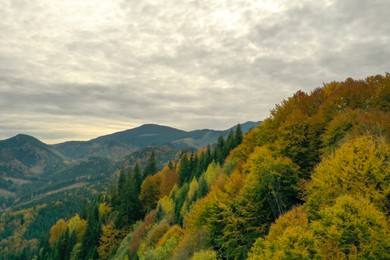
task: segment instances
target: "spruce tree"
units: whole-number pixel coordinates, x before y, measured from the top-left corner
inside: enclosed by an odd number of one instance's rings
[[[157,170],[157,165],[155,156],[155,152],[153,150],[148,160],[147,166],[145,167],[144,174],[144,178],[146,178],[146,177],[154,174],[157,173],[158,169]]]
[[[181,158],[178,171],[179,179],[179,185],[183,185],[189,178],[191,174],[190,169],[190,162],[187,157],[187,155],[188,154],[184,153]]]
[[[82,242],[82,246],[80,254],[81,259],[96,259],[95,256],[97,256],[97,248],[99,244],[99,240],[101,233],[101,222],[99,217],[98,204],[96,204],[93,208],[89,214],[87,221],[87,226]]]
[[[235,147],[242,143],[243,139],[243,135],[242,131],[241,126],[242,125],[238,124],[235,131]]]

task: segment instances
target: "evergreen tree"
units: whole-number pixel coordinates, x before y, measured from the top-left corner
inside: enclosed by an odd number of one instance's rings
[[[136,193],[139,195],[143,178],[141,171],[141,168],[138,162],[137,162],[134,167],[133,173],[134,175],[136,187]]]
[[[234,130],[231,130],[228,135],[224,149],[224,157],[225,157],[229,154],[230,150],[232,150],[235,146],[235,135],[233,131]]]
[[[178,171],[179,179],[179,185],[183,185],[190,177],[191,173],[190,162],[187,157],[187,155],[188,154],[184,153],[181,158]]]
[[[173,162],[170,160],[168,164],[169,169],[174,170],[175,168]]]
[[[234,147],[235,147],[242,143],[243,139],[243,135],[242,131],[241,126],[242,125],[238,124],[235,130],[235,142]]]
[[[183,223],[183,217],[181,213],[181,210],[186,200],[187,194],[189,190],[189,185],[186,183],[184,183],[184,184],[178,191],[175,195],[175,202],[176,200],[175,209],[175,220],[177,224],[182,225]]]
[[[216,147],[214,151],[214,157],[217,163],[220,163],[218,164],[222,165],[225,157],[224,153],[225,145],[225,141],[223,137],[224,136],[219,136]]]
[[[190,177],[188,178],[192,179],[195,175],[196,177],[197,172],[198,158],[197,154],[196,154],[193,152],[192,151],[190,158]]]
[[[89,214],[87,221],[88,221],[87,226],[82,242],[82,246],[80,254],[81,259],[97,259],[97,249],[101,232],[101,222],[99,217],[98,204],[95,204],[93,208]]]
[[[204,176],[205,175],[202,175],[199,180],[197,193],[196,194],[196,198],[197,200],[202,198],[209,192],[209,188]]]
[[[205,162],[204,169],[207,169],[208,165],[216,158],[212,156],[212,153],[210,144],[208,144],[207,149],[205,155]]]
[[[155,152],[153,150],[148,160],[147,166],[145,167],[144,174],[144,178],[146,178],[146,177],[154,174],[157,173],[158,170],[155,156]]]
[[[114,194],[112,196],[112,206],[115,207],[113,208],[118,210],[121,204],[121,194],[123,194],[126,183],[126,175],[123,169],[122,171],[121,169],[118,181],[116,190],[114,190]]]
[[[119,195],[120,201],[118,210],[118,214],[115,220],[115,225],[118,229],[132,224],[141,217],[141,203],[139,197],[139,192],[140,188],[139,185],[140,179],[135,175],[137,174],[130,173],[127,177],[124,187],[122,191]]]

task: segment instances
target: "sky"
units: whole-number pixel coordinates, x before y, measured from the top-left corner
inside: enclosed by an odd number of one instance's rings
[[[57,143],[68,140],[84,140],[150,123],[166,125],[185,130],[205,129],[226,129],[240,122],[264,120],[276,105],[299,90],[309,92],[332,81],[342,81],[349,77],[360,79],[390,71],[390,1],[386,0],[206,0],[42,0],[0,0],[0,139],[5,139],[20,133],[32,135],[47,143]]]

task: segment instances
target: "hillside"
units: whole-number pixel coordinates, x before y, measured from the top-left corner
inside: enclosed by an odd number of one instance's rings
[[[6,175],[12,177],[21,177],[19,176],[33,177],[37,175],[41,175],[61,168],[63,165],[62,159],[58,152],[37,139],[30,136],[21,134],[6,140],[0,141],[0,175]]]
[[[60,219],[52,227],[49,237],[36,255],[39,260],[59,256],[65,259],[308,259],[389,259],[390,237],[389,217],[390,165],[390,98],[390,74],[369,77],[364,80],[347,79],[343,82],[332,82],[309,93],[299,91],[276,106],[269,118],[242,138],[238,132],[225,138],[219,138],[214,148],[202,149],[195,153],[183,153],[175,163],[171,163],[158,173],[142,177],[137,167],[128,172],[122,171],[114,189],[105,193],[99,200],[91,202],[87,210],[68,219]]]
[[[92,200],[100,193],[110,191],[112,184],[118,177],[118,169],[129,169],[139,163],[140,171],[144,171],[152,154],[154,154],[155,166],[156,171],[170,162],[178,159],[182,150],[195,151],[194,141],[199,145],[208,140],[213,147],[217,141],[217,134],[228,135],[234,127],[227,131],[199,130],[187,132],[168,127],[153,125],[146,125],[138,128],[124,131],[85,142],[69,142],[57,145],[47,145],[33,137],[20,135],[0,142],[0,149],[2,153],[0,160],[3,164],[3,171],[0,176],[0,211],[4,212],[0,221],[0,230],[5,231],[0,235],[1,245],[5,248],[15,243],[34,248],[35,240],[44,238],[49,229],[55,222],[57,218],[68,218],[82,209],[83,203],[87,200]],[[42,167],[42,172],[33,172],[26,169],[35,167],[38,163],[48,167]],[[131,141],[144,136],[156,135],[152,140]],[[14,221],[14,213],[22,218],[22,222]],[[192,144],[178,144],[183,138]],[[113,151],[122,152],[119,156],[113,156]],[[15,237],[23,239],[13,243]],[[24,235],[20,237],[21,229]],[[16,159],[19,163],[13,163]],[[247,123],[250,125],[257,123]]]
[[[225,130],[212,130],[208,129],[189,131],[185,131],[166,126],[154,124],[146,124],[135,128],[99,137],[85,142],[79,141],[72,141],[53,145],[53,148],[69,159],[78,159],[90,157],[105,157],[120,160],[133,153],[148,147],[154,147],[169,146],[178,149],[199,149],[215,142],[219,136],[227,136],[231,130],[234,130],[235,126]],[[257,126],[261,122],[247,122],[242,125],[243,132],[247,132],[250,128]]]

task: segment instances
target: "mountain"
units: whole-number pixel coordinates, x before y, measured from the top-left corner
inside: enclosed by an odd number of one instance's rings
[[[5,175],[14,177],[18,177],[22,176],[26,177],[40,175],[60,169],[64,166],[62,157],[57,151],[50,146],[45,144],[37,139],[31,136],[21,134],[6,140],[0,141],[0,175]]]
[[[31,136],[21,134],[0,142],[0,192],[4,195],[0,200],[3,209],[13,205],[14,206],[48,196],[58,191],[76,187],[81,183],[87,186],[99,182],[105,182],[120,168],[133,166],[136,162],[140,162],[142,168],[152,152],[155,151],[157,167],[161,167],[170,161],[176,159],[181,150],[195,150],[201,147],[216,143],[219,136],[227,136],[235,127],[222,131],[206,129],[191,131],[185,131],[166,126],[147,124],[135,128],[103,136],[87,141],[70,141],[53,145],[48,145]],[[242,125],[243,132],[260,122],[249,122]]]
[[[122,159],[136,151],[149,147],[158,147],[167,145],[179,149],[196,149],[207,146],[210,143],[215,143],[219,136],[226,136],[230,131],[235,129],[235,126],[226,130],[212,130],[208,129],[189,131],[185,131],[170,127],[154,124],[145,124],[135,128],[103,136],[87,141],[72,141],[53,145],[53,148],[69,159],[78,159],[92,157],[105,157],[117,160]],[[250,129],[260,124],[260,122],[247,122],[240,126],[245,134]]]

